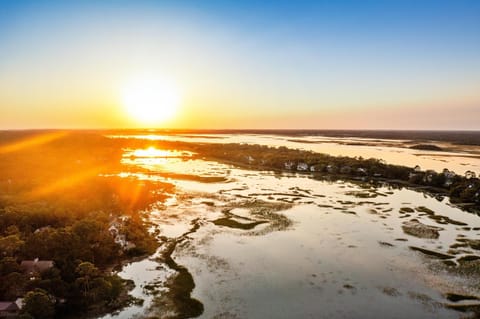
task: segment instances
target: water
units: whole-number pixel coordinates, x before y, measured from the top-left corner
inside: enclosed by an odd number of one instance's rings
[[[444,142],[431,142],[447,151],[428,151],[411,149],[407,147],[420,143],[404,140],[394,140],[359,138],[334,138],[318,136],[292,137],[278,135],[238,134],[213,134],[179,135],[111,135],[110,137],[134,138],[152,140],[162,140],[207,143],[241,143],[267,145],[276,147],[281,146],[324,153],[336,156],[344,156],[383,159],[390,164],[402,165],[412,167],[419,165],[423,170],[431,169],[439,172],[446,168],[461,175],[468,170],[476,171],[480,176],[480,146],[460,146]]]
[[[149,212],[149,218],[169,241],[179,239],[173,257],[177,264],[184,266],[193,277],[195,286],[191,296],[204,304],[203,318],[406,318],[459,318],[464,314],[444,307],[455,303],[446,299],[447,293],[480,296],[478,275],[458,273],[463,258],[479,255],[473,246],[465,245],[465,240],[480,238],[480,217],[461,210],[450,204],[447,198],[437,198],[412,190],[334,180],[315,180],[308,175],[250,171],[219,163],[189,158],[188,154],[166,156],[164,152],[133,159],[130,154],[139,150],[127,150],[123,162],[133,168],[149,169],[150,173],[124,173],[123,176],[134,174],[139,178],[169,181],[176,185],[176,193],[168,201]],[[176,311],[169,301],[168,280],[176,274],[157,257],[162,254],[163,245],[153,257],[125,266],[119,275],[134,280],[137,286],[132,294],[145,300],[142,306],[133,306],[107,318],[157,317],[167,318]],[[405,226],[412,221],[425,227],[436,226],[432,236],[416,233]],[[444,254],[449,259],[440,259],[435,254]],[[209,177],[222,178],[210,183]],[[192,225],[198,226],[191,234]]]

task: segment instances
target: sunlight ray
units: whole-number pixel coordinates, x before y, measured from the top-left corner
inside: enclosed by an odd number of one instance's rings
[[[76,173],[65,176],[53,182],[48,185],[44,185],[40,187],[35,188],[30,192],[28,197],[35,198],[39,198],[48,195],[53,194],[74,186],[81,183],[90,178],[99,175],[104,167],[98,166],[83,170]]]
[[[16,141],[12,143],[0,146],[0,154],[4,154],[18,151],[36,146],[42,145],[66,136],[69,133],[65,132],[49,132],[51,133],[46,133],[23,139],[19,141]]]

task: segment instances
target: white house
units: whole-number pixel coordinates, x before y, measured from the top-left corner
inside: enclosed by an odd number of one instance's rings
[[[307,171],[308,169],[308,164],[304,163],[300,162],[302,163],[298,163],[297,166],[297,171]]]

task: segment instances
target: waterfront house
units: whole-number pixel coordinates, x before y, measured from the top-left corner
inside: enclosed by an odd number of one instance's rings
[[[295,164],[293,161],[288,161],[284,163],[284,165],[285,169],[290,170],[292,170],[294,168]]]
[[[50,260],[40,260],[37,258],[33,260],[25,260],[21,262],[20,267],[23,271],[25,273],[32,279],[38,278],[40,274],[54,267],[54,262]]]
[[[337,173],[337,167],[334,165],[333,164],[329,164],[326,169],[328,173],[333,174]]]
[[[0,301],[0,318],[16,317],[18,313],[19,309],[18,305],[14,302],[10,301]]]
[[[297,167],[297,171],[307,171],[308,169],[308,164],[304,163],[298,163]]]

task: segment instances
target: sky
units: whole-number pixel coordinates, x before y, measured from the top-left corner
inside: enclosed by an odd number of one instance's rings
[[[121,1],[44,1],[0,0],[0,129],[57,128],[135,128],[144,127],[198,129],[435,129],[480,130],[480,0],[421,0],[253,1]],[[144,78],[157,78],[175,89],[175,115],[151,123],[133,116],[124,98],[129,82]],[[146,99],[139,92],[137,106]]]

